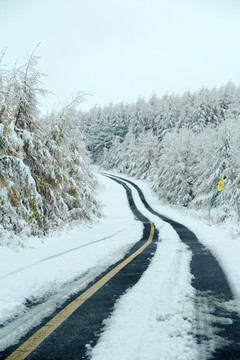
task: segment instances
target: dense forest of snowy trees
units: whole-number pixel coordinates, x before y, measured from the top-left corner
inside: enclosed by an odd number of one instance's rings
[[[81,99],[81,95],[58,111],[54,112],[44,119],[39,119],[39,96],[45,95],[46,91],[42,88],[41,79],[43,75],[37,71],[37,57],[31,54],[24,65],[12,70],[6,69],[1,58],[0,67],[0,241],[4,239],[4,234],[27,234],[42,235],[55,226],[64,223],[77,219],[86,220],[93,219],[100,215],[99,207],[95,199],[96,188],[97,182],[90,170],[89,156],[86,150],[84,141],[80,135],[76,136],[71,125],[77,113],[77,104]]]
[[[149,99],[140,98],[133,104],[111,104],[102,108],[97,106],[86,112],[78,111],[77,105],[82,99],[81,94],[58,110],[43,118],[39,117],[39,96],[45,96],[47,91],[42,88],[41,79],[43,75],[37,71],[37,57],[31,54],[23,66],[11,70],[7,70],[0,59],[0,239],[4,239],[6,233],[43,235],[54,227],[77,219],[90,220],[100,216],[100,209],[95,197],[97,182],[90,169],[89,151],[94,163],[107,170],[115,169],[125,174],[148,180],[159,197],[170,203],[194,209],[218,210],[218,221],[222,221],[231,216],[240,217],[240,89],[230,82],[218,89],[205,89],[192,93],[188,91],[181,96],[167,95],[160,98],[154,95]],[[224,176],[224,191],[218,192],[217,187],[219,179]]]
[[[79,112],[76,118],[75,123],[84,134],[93,160],[104,169],[115,169],[123,173],[142,179],[147,179],[160,198],[170,203],[192,208],[219,209],[217,221],[222,221],[232,215],[236,217],[238,205],[240,201],[240,89],[230,82],[218,89],[211,90],[204,88],[197,92],[192,93],[188,91],[181,96],[169,95],[159,98],[155,94],[148,100],[141,98],[134,104],[124,104],[110,105],[102,108],[96,107],[85,113]],[[219,179],[223,176],[225,185],[224,191],[218,192],[217,187]]]

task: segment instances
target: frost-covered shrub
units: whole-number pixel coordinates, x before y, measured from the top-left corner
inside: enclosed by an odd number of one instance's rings
[[[3,133],[4,126],[2,125],[4,124],[0,124],[0,154],[4,152],[6,150],[8,143],[6,138]]]
[[[28,167],[24,164],[22,160],[18,158],[9,156],[4,156],[0,158],[0,171],[1,175],[4,180],[5,186],[2,186],[1,193],[1,223],[4,225],[5,229],[12,230],[15,232],[20,232],[28,225],[32,233],[36,233],[41,224],[41,205],[42,203],[41,198],[36,189],[35,182]]]
[[[69,104],[64,106],[60,113],[52,114],[46,121],[38,119],[38,96],[47,93],[40,86],[40,75],[36,69],[36,59],[32,54],[25,65],[3,79],[0,72],[0,111],[0,220],[3,231],[0,232],[0,244],[1,242],[1,234],[6,234],[6,231],[17,234],[21,233],[27,235],[33,234],[38,235],[45,234],[49,229],[74,220],[89,221],[100,216],[99,206],[95,198],[97,183],[90,169],[89,157],[81,135],[76,136],[72,124],[76,111],[77,99]]]

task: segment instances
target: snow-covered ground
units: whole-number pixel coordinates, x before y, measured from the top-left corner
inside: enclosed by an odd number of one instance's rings
[[[18,247],[13,239],[11,245],[0,247],[0,322],[7,326],[0,328],[0,345],[1,349],[15,342],[33,326],[40,322],[43,317],[47,316],[69,296],[84,287],[112,263],[122,258],[132,244],[141,238],[142,226],[134,217],[129,208],[124,189],[108,178],[98,175],[101,184],[99,196],[103,204],[104,217],[96,225],[67,228],[42,239],[32,237],[26,241],[24,247]],[[159,230],[159,242],[156,253],[148,269],[137,284],[118,300],[111,318],[106,320],[104,330],[97,345],[93,349],[89,346],[89,352],[94,360],[109,359],[113,360],[144,359],[151,360],[172,359],[197,360],[198,349],[193,335],[194,303],[194,290],[191,286],[190,264],[191,254],[187,247],[181,242],[173,229],[167,224],[147,211],[142,204],[135,189],[133,189],[134,199],[140,211],[153,221]],[[185,225],[195,232],[200,241],[212,251],[219,261],[226,274],[239,305],[240,299],[240,264],[239,260],[240,246],[240,238],[232,231],[236,224],[228,224],[227,228],[219,226],[212,226],[187,210],[185,211],[162,204],[151,191],[145,182],[131,179],[141,187],[148,202],[155,210]],[[36,302],[36,307],[30,307],[29,302]],[[39,298],[46,301],[41,302]]]

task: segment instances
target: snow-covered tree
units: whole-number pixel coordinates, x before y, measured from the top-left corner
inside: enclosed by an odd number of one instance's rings
[[[190,121],[189,126],[194,132],[201,132],[206,126],[214,127],[222,121],[220,109],[218,105],[218,101],[216,89],[210,91],[204,87],[195,97],[193,107],[192,116]]]
[[[150,132],[146,132],[148,133],[142,133],[139,137],[136,146],[136,166],[135,175],[137,178],[144,179],[149,179],[152,169],[154,169],[155,168],[158,157],[159,146],[157,138]]]
[[[153,189],[162,197],[175,204],[194,207],[208,207],[213,206],[222,207],[224,200],[228,207],[238,198],[239,179],[237,175],[239,171],[239,141],[237,137],[240,114],[240,88],[229,82],[220,88],[209,89],[205,88],[193,93],[187,90],[182,96],[174,95],[164,95],[161,99],[153,94],[150,99],[140,98],[135,103],[126,105],[122,104],[112,105],[102,108],[98,108],[98,112],[91,110],[86,114],[82,114],[83,126],[86,130],[85,135],[94,161],[107,169],[115,168],[119,171],[151,181]],[[227,190],[220,194],[216,190],[216,185],[221,174],[226,175]],[[151,156],[155,161],[150,161]],[[155,144],[153,148],[151,141]]]
[[[194,190],[195,195],[194,204],[201,207],[212,208],[220,204],[225,191],[221,193],[218,192],[217,187],[219,180],[223,175],[227,182],[231,182],[232,174],[232,158],[233,152],[231,138],[224,122],[220,127],[210,132],[208,128],[203,134],[201,139],[205,139],[205,148],[203,151],[201,158],[202,162],[198,168],[197,173],[198,175]]]
[[[19,68],[16,86],[16,105],[15,124],[16,128],[26,129],[26,128],[30,129],[33,123],[38,116],[39,109],[38,96],[44,96],[48,93],[43,87],[41,82],[41,78],[46,75],[39,72],[37,68],[39,58],[32,53],[30,56],[28,56],[26,64]]]
[[[194,175],[193,167],[195,159],[192,153],[192,145],[194,142],[194,136],[188,129],[184,129],[180,132],[174,131],[174,132],[166,134],[163,140],[159,166],[159,177],[156,184],[152,187],[157,191],[159,196],[174,204],[177,204],[187,206],[192,199],[193,195],[192,187],[195,180]]]
[[[81,135],[77,134],[72,124],[75,119],[77,112],[76,107],[80,100],[81,96],[64,105],[58,113],[54,113],[46,120],[39,119],[38,112],[38,95],[45,95],[46,91],[40,87],[41,74],[36,70],[37,58],[32,55],[25,66],[4,73],[0,72],[0,112],[1,116],[0,123],[0,217],[1,223],[0,230],[12,231],[16,233],[35,234],[43,234],[53,227],[76,219],[89,220],[100,216],[100,209],[95,198],[96,180],[90,171],[89,162],[89,156],[87,152]]]

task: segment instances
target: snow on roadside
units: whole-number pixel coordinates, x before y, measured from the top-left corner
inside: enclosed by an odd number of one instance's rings
[[[31,327],[35,326],[46,316],[69,297],[73,293],[83,288],[110,265],[122,258],[132,245],[141,238],[143,228],[141,222],[135,220],[128,204],[124,189],[114,182],[101,176],[99,178],[101,186],[99,198],[103,205],[104,218],[100,219],[99,223],[87,226],[68,228],[41,239],[33,237],[26,240],[24,249],[17,246],[0,246],[0,323],[8,325],[0,329],[0,350],[17,341],[19,337],[28,331]],[[39,305],[36,320],[34,320],[34,314],[29,315],[32,311],[29,307],[28,301],[36,301],[52,297],[51,304]],[[15,325],[11,327],[11,319]]]
[[[127,359],[144,360],[192,360],[198,358],[201,351],[201,360],[209,357],[207,349],[199,349],[194,336],[195,331],[194,327],[195,315],[194,300],[194,290],[191,285],[190,267],[191,255],[186,245],[181,242],[173,229],[168,225],[145,209],[135,189],[131,189],[136,204],[140,211],[158,226],[161,241],[150,265],[137,284],[118,300],[110,318],[105,321],[105,326],[97,344],[94,348],[89,347],[89,354],[93,360],[102,360],[108,358],[115,360]],[[240,287],[239,283],[240,273],[240,267],[238,258],[240,247],[240,239],[231,236],[232,226],[230,229],[208,224],[204,221],[197,218],[189,211],[166,205],[159,201],[146,182],[116,174],[134,182],[141,188],[147,201],[154,210],[183,224],[194,232],[202,243],[209,248],[216,257],[224,270],[229,281],[238,304],[239,311]],[[234,310],[237,304],[233,303]]]
[[[201,213],[191,210],[163,204],[150,189],[149,185],[146,182],[133,179],[129,179],[139,185],[143,192],[147,201],[152,208],[162,214],[184,225],[194,232],[201,243],[209,249],[216,258],[221,266],[227,278],[235,298],[237,301],[237,310],[240,314],[240,263],[239,259],[240,249],[240,241],[239,224],[237,224],[235,219],[229,220],[221,225],[212,224],[211,219],[207,220],[207,214],[205,214],[204,218],[200,218]],[[205,213],[209,213],[207,209]]]
[[[184,225],[194,232],[201,243],[209,249],[217,259],[225,273],[238,304],[238,310],[240,314],[240,263],[239,259],[240,249],[240,239],[239,224],[236,223],[236,217],[220,225],[213,224],[210,217],[207,221],[209,211],[207,210],[203,217],[203,212],[178,207],[165,204],[157,198],[156,194],[150,189],[150,185],[145,181],[135,179],[121,174],[115,173],[115,175],[123,177],[137,184],[142,190],[147,201],[152,208],[162,214]],[[151,218],[151,214],[141,207],[141,202],[135,192],[134,200],[141,211]]]
[[[121,258],[133,243],[139,239],[142,233],[142,224],[134,220],[134,216],[129,208],[124,189],[114,182],[98,174],[99,182],[104,185],[100,192],[105,217],[99,223],[89,227],[74,228],[56,233],[51,237],[43,239],[30,238],[25,249],[0,247],[0,287],[5,290],[0,294],[0,318],[5,321],[18,314],[22,316],[18,320],[24,322],[24,315],[28,314],[31,321],[34,317],[25,304],[26,299],[41,298],[53,293],[61,294],[56,298],[49,295],[49,302],[53,298],[53,304],[49,303],[48,310],[52,310],[71,293],[84,286],[113,262]],[[161,240],[148,270],[144,273],[139,282],[118,299],[112,316],[105,321],[105,327],[99,342],[93,349],[88,348],[93,360],[107,359],[157,360],[192,360],[197,358],[197,346],[193,337],[192,320],[194,316],[194,307],[193,302],[194,290],[191,286],[191,277],[189,269],[191,258],[191,254],[186,245],[181,242],[171,226],[147,211],[137,195],[137,191],[133,189],[133,195],[139,210],[158,226]],[[149,186],[146,182],[128,178],[140,186],[148,202],[153,209],[185,225],[195,233],[201,242],[211,250],[220,262],[230,282],[236,298],[240,300],[240,267],[239,262],[240,238],[231,236],[230,229],[219,226],[210,226],[205,220],[200,220],[188,210],[179,209],[163,204],[151,191]],[[7,346],[20,336],[9,327],[9,335],[4,338],[2,347]],[[36,321],[47,314],[40,306],[40,315]],[[0,339],[1,333],[7,327],[0,329]],[[22,333],[26,332],[28,328],[23,328]]]

